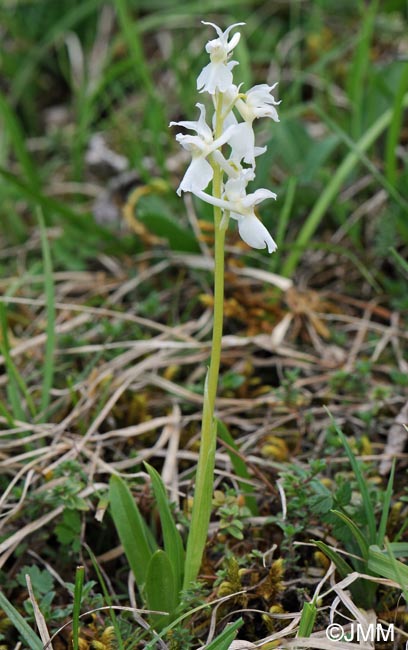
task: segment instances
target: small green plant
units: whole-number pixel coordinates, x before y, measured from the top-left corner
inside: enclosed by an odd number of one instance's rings
[[[244,537],[243,533],[244,525],[243,519],[251,515],[250,509],[239,503],[239,498],[233,490],[228,491],[224,493],[222,490],[215,490],[214,495],[213,504],[216,515],[219,519],[219,529],[220,533],[225,533],[241,541]]]
[[[54,602],[56,594],[54,580],[53,576],[46,570],[41,570],[35,565],[31,566],[23,566],[20,570],[17,576],[17,584],[26,589],[26,575],[30,576],[32,587],[37,599],[38,605],[42,613],[46,620],[52,619],[61,621],[70,612],[70,608],[55,608]],[[35,619],[32,601],[28,598],[23,601],[24,609],[27,615],[26,620],[30,623],[34,623]]]
[[[340,370],[333,374],[329,382],[330,386],[335,392],[346,395],[357,395],[362,396],[366,394],[369,388],[369,385],[371,373],[371,363],[361,361],[357,363],[353,373]]]
[[[293,369],[286,369],[284,373],[284,378],[283,378],[279,387],[276,391],[277,396],[282,399],[283,402],[289,406],[296,404],[301,394],[300,389],[295,386],[295,384],[300,375],[300,370],[297,368]]]

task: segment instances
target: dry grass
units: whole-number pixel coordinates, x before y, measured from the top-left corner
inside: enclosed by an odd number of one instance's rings
[[[65,504],[37,506],[43,497],[65,483],[57,468],[67,461],[77,461],[86,477],[76,496],[85,501],[89,509],[81,538],[84,545],[93,521],[107,523],[105,507],[99,500],[107,491],[109,475],[115,473],[131,478],[146,479],[141,461],[148,460],[160,469],[173,501],[182,507],[191,491],[203,397],[197,388],[203,382],[209,351],[208,337],[211,326],[211,298],[207,275],[212,263],[206,254],[182,256],[170,254],[157,263],[153,251],[126,262],[105,256],[95,261],[96,271],[54,273],[57,316],[56,372],[48,417],[15,421],[11,428],[1,416],[1,470],[9,485],[0,498],[1,520],[0,566],[12,576],[22,561],[13,558],[22,547],[26,563],[30,557],[50,568],[42,546],[64,511]],[[276,532],[270,532],[268,502],[273,502],[273,512],[286,511],[286,496],[276,477],[289,461],[300,466],[325,455],[333,476],[346,460],[343,453],[327,455],[328,408],[339,424],[358,441],[367,431],[360,414],[375,409],[375,430],[370,443],[356,448],[359,459],[371,464],[373,476],[387,475],[391,458],[399,458],[396,501],[401,493],[402,473],[407,458],[403,425],[406,408],[406,390],[392,385],[392,371],[406,372],[407,334],[402,315],[388,307],[386,302],[370,296],[364,299],[349,296],[332,280],[326,289],[300,288],[275,274],[243,268],[234,248],[229,251],[226,294],[226,331],[223,341],[222,370],[242,377],[239,387],[223,386],[217,403],[217,414],[234,435],[251,474],[251,484],[261,507],[260,517],[246,517],[247,543],[250,547],[251,529],[264,530],[261,548],[276,547]],[[38,391],[44,347],[45,301],[41,294],[41,277],[25,275],[20,267],[20,275],[1,280],[6,291],[21,277],[18,289],[0,299],[7,304],[12,357],[35,401]],[[238,478],[233,472],[227,448],[220,443],[216,463],[216,488],[227,484],[240,493]],[[340,372],[351,379],[362,359],[371,366],[365,389],[359,392],[332,381]],[[141,296],[147,296],[152,287],[156,291],[161,314],[158,319],[140,315]],[[290,623],[263,640],[263,644],[284,639],[297,628],[300,612],[293,614]],[[98,553],[101,568],[121,559],[121,547],[111,546]],[[311,639],[296,639],[297,647],[333,648],[333,643],[315,634]],[[332,565],[326,576],[338,598],[348,607],[342,586],[335,583]],[[316,519],[303,534],[321,537],[331,541]],[[303,584],[321,585],[321,572],[303,577]],[[207,559],[203,573],[213,572],[223,558]],[[210,527],[211,544],[217,539],[218,525],[215,520]],[[286,371],[297,371],[285,394]],[[25,251],[19,251],[22,262],[37,240],[34,236]],[[8,379],[3,366],[0,385],[5,393]],[[143,481],[138,490],[141,501],[147,497]],[[240,551],[232,538],[227,542],[233,553]],[[3,259],[14,256],[15,249],[3,250]],[[67,578],[54,568],[60,584]],[[191,314],[187,319],[183,313],[188,304]],[[130,268],[137,269],[136,277],[129,277]]]

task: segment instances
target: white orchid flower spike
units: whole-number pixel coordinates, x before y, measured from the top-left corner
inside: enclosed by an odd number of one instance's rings
[[[233,51],[240,39],[240,33],[231,31],[244,23],[235,23],[223,31],[216,24],[204,22],[215,30],[217,37],[207,42],[206,49],[210,59],[198,76],[197,88],[201,93],[208,92],[214,113],[207,124],[204,104],[197,104],[201,115],[197,121],[170,122],[195,133],[191,134],[178,134],[176,137],[181,146],[191,154],[191,161],[177,190],[178,194],[189,191],[214,207],[214,276],[213,321],[210,362],[204,386],[203,411],[199,454],[193,505],[187,542],[183,589],[188,589],[198,576],[206,542],[213,491],[213,481],[209,479],[215,467],[216,430],[214,417],[221,356],[224,311],[225,239],[230,217],[237,222],[239,234],[245,243],[255,249],[267,249],[270,254],[278,248],[271,235],[255,213],[256,206],[265,200],[276,198],[276,194],[268,189],[263,188],[247,193],[247,184],[255,180],[256,159],[267,147],[257,146],[253,126],[254,122],[261,117],[271,118],[275,122],[279,120],[276,108],[277,103],[271,92],[275,87],[264,84],[257,85],[245,92],[233,81],[233,71],[238,62],[231,59]],[[205,191],[211,182],[211,190]]]
[[[276,194],[268,189],[258,189],[252,193],[247,193],[247,184],[255,179],[256,158],[266,151],[266,146],[257,146],[253,124],[257,119],[267,118],[279,123],[279,117],[276,107],[279,103],[272,93],[277,84],[257,84],[245,92],[233,82],[233,69],[238,63],[230,58],[240,39],[240,32],[235,32],[230,39],[232,30],[245,23],[235,23],[223,31],[213,23],[202,21],[215,29],[217,37],[209,41],[205,48],[211,60],[203,69],[197,78],[197,90],[210,94],[214,108],[211,127],[206,123],[206,112],[203,104],[197,104],[200,114],[198,121],[182,121],[169,123],[194,131],[196,135],[177,134],[176,139],[191,155],[191,161],[177,190],[179,195],[183,192],[191,192],[203,200],[221,209],[223,216],[217,227],[225,228],[230,217],[238,222],[238,230],[241,237],[248,245],[256,249],[266,248],[270,254],[278,248],[275,241],[255,213],[255,207],[266,199],[276,199]],[[204,191],[213,180],[213,194]]]

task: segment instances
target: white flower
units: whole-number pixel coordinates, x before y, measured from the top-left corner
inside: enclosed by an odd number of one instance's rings
[[[245,190],[247,183],[255,177],[252,169],[247,169],[242,171],[238,178],[231,178],[225,183],[224,199],[218,199],[209,195],[202,191],[196,194],[200,198],[209,203],[222,208],[225,211],[229,211],[232,218],[238,221],[238,228],[240,236],[247,244],[253,248],[260,249],[267,247],[270,254],[277,249],[277,245],[268,231],[255,214],[254,207],[264,200],[270,198],[276,199],[276,194],[267,189],[259,189],[252,193],[247,195]]]
[[[254,168],[255,166],[255,157],[262,154],[266,151],[266,147],[259,147],[255,146],[255,135],[251,124],[247,122],[241,122],[236,127],[233,134],[229,140],[229,144],[231,147],[231,154],[230,161],[240,165],[242,160]]]
[[[197,80],[197,89],[201,92],[205,91],[213,95],[217,90],[221,92],[226,92],[233,82],[232,69],[239,62],[233,61],[228,61],[230,54],[240,40],[240,32],[235,33],[230,42],[228,42],[228,36],[230,31],[235,27],[245,23],[236,23],[227,28],[224,32],[215,24],[203,21],[203,24],[210,25],[216,30],[218,37],[208,42],[205,49],[210,56],[210,63],[205,66],[201,72]]]
[[[267,247],[270,254],[274,252],[277,248],[276,242],[273,239],[268,231],[259,219],[253,213],[246,216],[240,216],[238,220],[238,227],[239,233],[244,242],[253,248],[258,249],[263,249]]]
[[[272,86],[265,84],[256,85],[245,94],[245,100],[241,99],[241,98],[236,101],[236,106],[245,122],[252,123],[257,118],[268,117],[279,123],[279,117],[274,105],[280,104],[280,101],[275,101],[274,97],[271,95],[271,91],[276,87],[277,83]]]
[[[179,196],[183,190],[185,192],[189,191],[195,193],[205,189],[213,177],[213,168],[206,158],[209,155],[227,142],[236,126],[229,126],[219,138],[214,139],[212,131],[205,121],[206,113],[205,108],[203,104],[196,104],[200,111],[200,116],[198,121],[190,121],[170,122],[170,126],[177,125],[181,126],[187,129],[195,131],[197,135],[191,135],[177,134],[176,139],[181,145],[185,149],[190,152],[192,156],[192,160],[177,190]]]
[[[268,248],[268,252],[271,253],[278,247],[268,231],[262,223],[256,216],[254,212],[254,206],[268,198],[276,199],[276,194],[266,189],[258,189],[254,193],[246,195],[245,190],[248,181],[253,179],[254,175],[252,170],[245,170],[238,179],[229,179],[225,185],[225,196],[231,207],[230,216],[238,221],[238,228],[241,238],[251,247],[258,249]]]

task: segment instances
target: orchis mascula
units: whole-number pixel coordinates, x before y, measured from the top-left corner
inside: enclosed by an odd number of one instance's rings
[[[250,246],[259,249],[267,247],[269,253],[275,252],[277,246],[270,234],[255,214],[254,207],[265,199],[276,198],[276,194],[266,189],[259,189],[247,195],[246,185],[255,178],[255,158],[266,151],[266,147],[256,147],[253,124],[256,119],[266,117],[278,122],[279,118],[275,107],[278,103],[270,92],[276,87],[265,84],[256,85],[245,93],[233,83],[232,69],[239,63],[230,59],[233,50],[240,40],[240,33],[236,32],[229,41],[229,36],[232,29],[245,23],[238,23],[230,26],[224,32],[214,23],[202,22],[214,28],[218,37],[207,43],[206,50],[210,57],[210,63],[203,68],[197,79],[197,89],[201,92],[206,91],[211,95],[214,107],[212,128],[207,124],[205,106],[200,103],[196,104],[201,114],[197,121],[170,122],[170,126],[177,125],[197,134],[193,135],[177,134],[176,139],[193,157],[176,193],[190,192],[207,202],[222,209],[223,217],[223,227],[227,225],[229,216],[238,221],[239,236]],[[215,188],[214,175],[217,167],[222,173],[220,188]],[[204,191],[213,180],[213,190],[211,195]],[[223,150],[226,144],[229,148],[229,158],[225,157]]]

